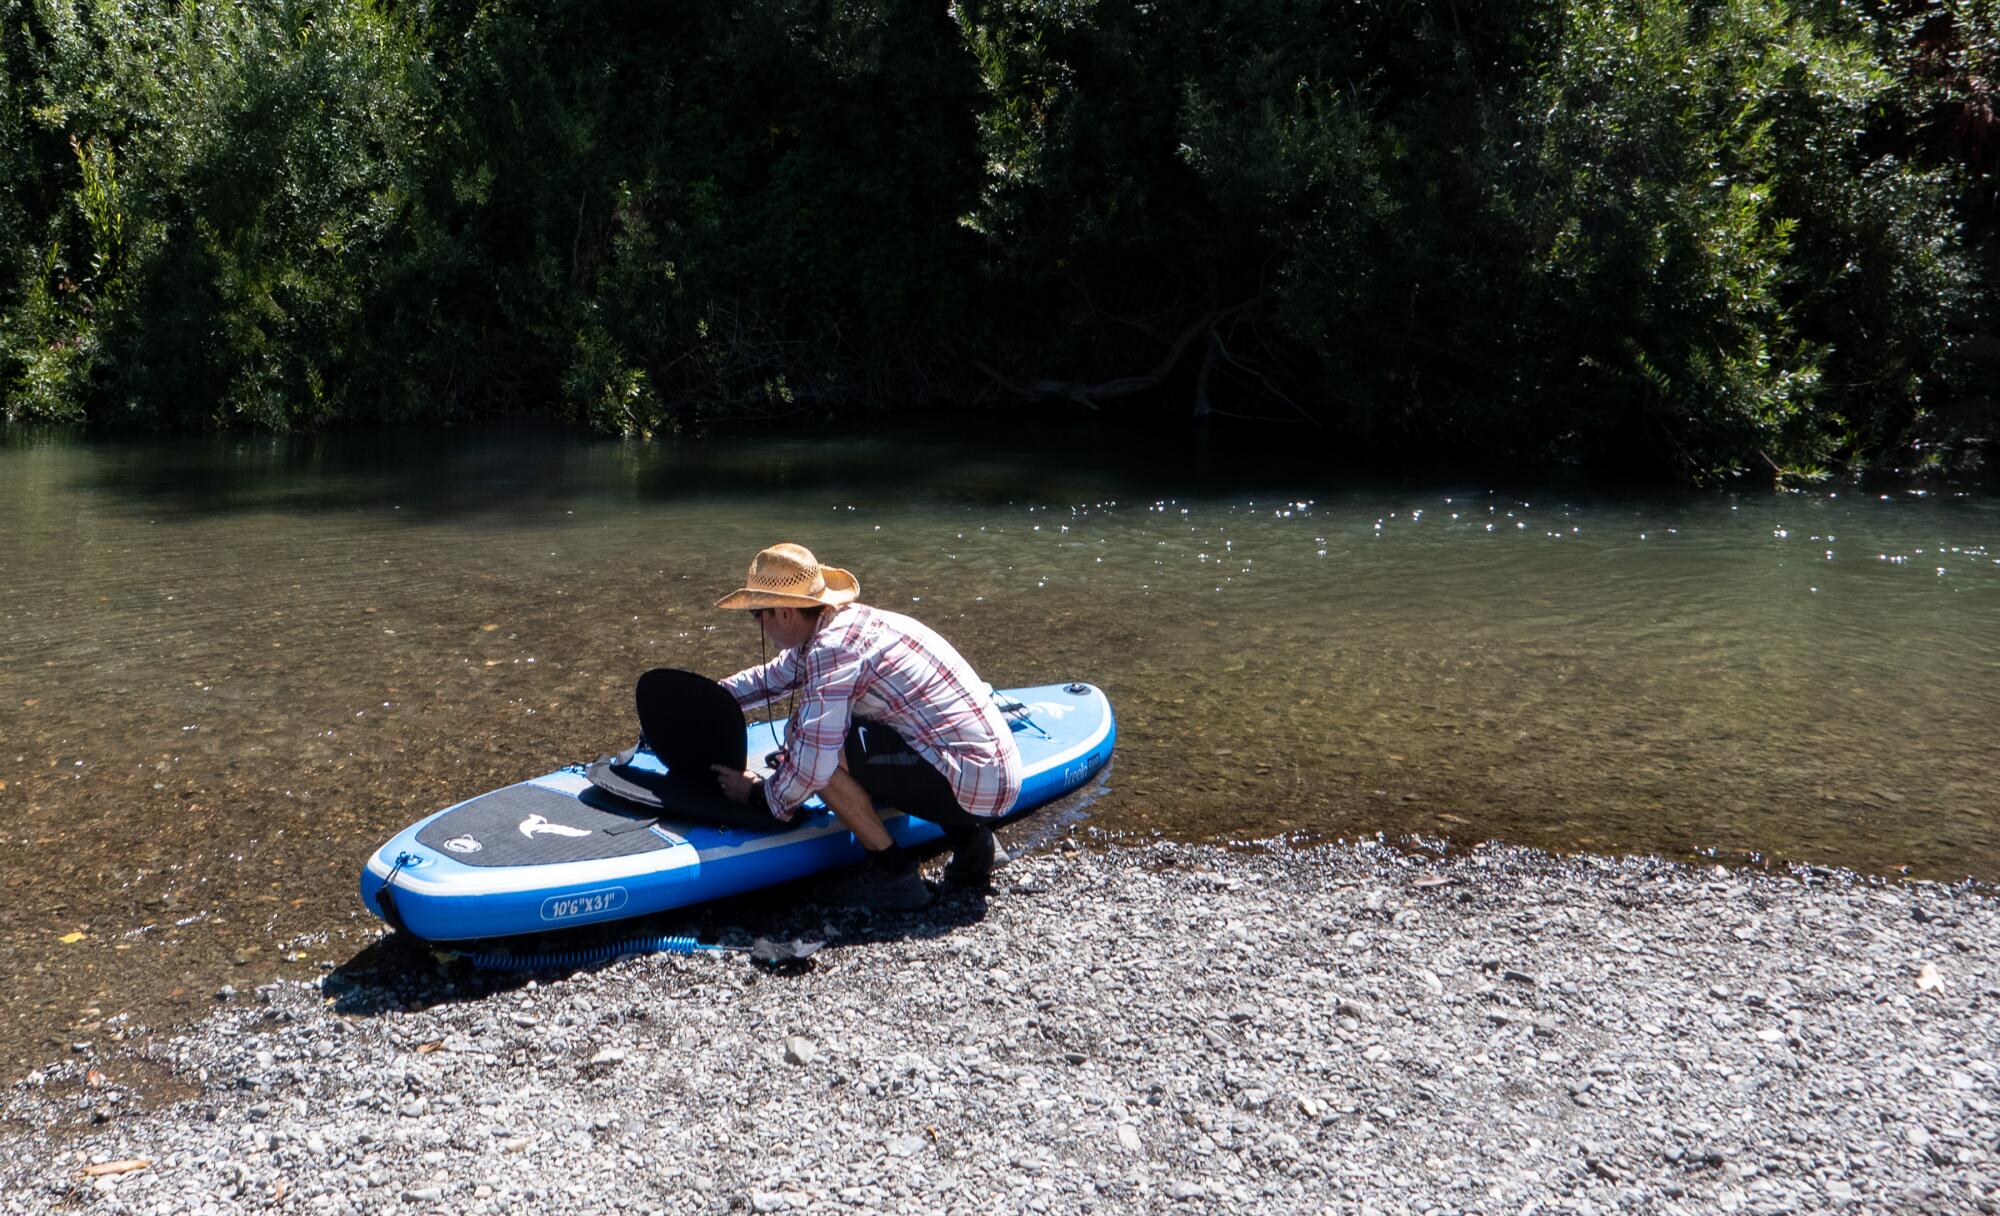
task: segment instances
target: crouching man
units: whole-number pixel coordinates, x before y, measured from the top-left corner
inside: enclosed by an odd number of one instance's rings
[[[1011,808],[1021,789],[1023,765],[1010,729],[984,684],[963,657],[936,632],[910,617],[860,603],[858,580],[848,571],[820,565],[808,548],[786,542],[764,550],[752,561],[744,586],[719,601],[718,608],[748,610],[778,654],[775,659],[719,681],[746,711],[794,694],[784,747],[769,780],[716,766],[723,794],[737,802],[763,801],[779,821],[790,822],[806,798],[817,793],[868,851],[868,863],[828,881],[815,894],[824,902],[896,909],[920,908],[930,897],[913,858],[896,846],[876,809],[886,805],[944,827],[953,855],[944,875],[949,883],[979,884],[1005,859],[989,825]]]

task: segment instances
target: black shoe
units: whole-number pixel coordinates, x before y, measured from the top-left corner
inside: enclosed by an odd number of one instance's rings
[[[952,858],[945,868],[943,878],[946,883],[956,886],[974,887],[986,885],[993,871],[1012,859],[998,842],[992,830],[984,827],[969,830],[963,837],[956,841]]]

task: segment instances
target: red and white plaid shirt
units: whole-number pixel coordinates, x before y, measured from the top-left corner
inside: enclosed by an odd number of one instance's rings
[[[825,614],[809,642],[760,665],[719,680],[746,711],[771,703],[796,688],[800,695],[788,725],[782,760],[763,791],[775,815],[788,821],[806,798],[824,788],[837,770],[850,724],[854,719],[893,728],[915,752],[945,775],[960,805],[971,814],[991,818],[1009,810],[1022,785],[1022,762],[1009,726],[989,690],[964,658],[937,633],[911,617],[854,602]]]

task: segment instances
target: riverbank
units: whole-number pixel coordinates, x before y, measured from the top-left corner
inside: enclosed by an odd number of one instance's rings
[[[807,969],[769,973],[738,955],[657,955],[531,980],[448,970],[385,943],[322,979],[229,994],[188,1034],[146,1048],[194,1097],[124,1115],[117,1062],[81,1054],[40,1071],[4,1095],[0,1211],[225,1212],[245,1210],[467,1212],[1185,1212],[2000,1211],[2000,904],[1988,892],[1819,872],[1775,877],[1641,859],[1564,858],[1490,845],[1443,857],[1368,845],[1240,850],[1166,845],[1040,852],[1004,869],[992,894],[951,893],[916,915],[770,910],[722,934],[825,938]]]

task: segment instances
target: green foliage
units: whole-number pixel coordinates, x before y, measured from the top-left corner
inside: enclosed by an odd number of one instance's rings
[[[1318,421],[1332,441],[1654,463],[1700,478],[1746,465],[1812,470],[1890,449],[1924,404],[1952,392],[1954,337],[1992,314],[1984,279],[2000,131],[1986,125],[2000,39],[1990,5],[1962,0],[1865,7],[1834,0],[1500,0],[1473,8],[1360,0],[959,0],[745,0],[701,7],[467,0],[388,9],[363,0],[0,0],[0,384],[8,417],[135,425],[311,426],[354,419],[544,411],[632,435],[899,404],[954,408],[983,387],[1184,417],[1198,409]]]
[[[1694,6],[1638,0],[1613,10],[1572,5],[1562,51],[1533,92],[1530,112],[1548,115],[1537,131],[1534,188],[1522,209],[1540,218],[1534,235],[1544,254],[1536,305],[1579,321],[1556,329],[1552,373],[1570,359],[1594,372],[1616,411],[1596,408],[1576,425],[1613,441],[1621,428],[1642,430],[1695,473],[1719,470],[1757,454],[1778,468],[1818,464],[1854,447],[1839,401],[1862,411],[1909,399],[1925,370],[1922,348],[1940,336],[1963,271],[1950,259],[1951,216],[1933,179],[1870,149],[1870,125],[1894,82],[1860,40],[1831,34],[1780,0],[1742,0]],[[1591,317],[1617,319],[1618,332]]]
[[[1706,9],[1644,0],[1617,10],[1574,5],[1561,53],[1532,96],[1543,113],[1528,209],[1540,221],[1533,233],[1541,258],[1536,304],[1583,320],[1615,304],[1616,331],[1600,323],[1562,327],[1549,354],[1556,366],[1570,361],[1597,374],[1619,410],[1577,420],[1582,426],[1633,425],[1632,408],[1696,471],[1746,451],[1783,445],[1787,426],[1805,410],[1820,383],[1825,349],[1799,336],[1789,306],[1795,219],[1776,198],[1785,141],[1775,132],[1788,102],[1829,83],[1828,95],[1841,98],[1845,63],[1814,44],[1777,4],[1735,3]]]
[[[568,416],[632,434],[681,429],[717,417],[820,412],[863,405],[898,367],[938,364],[961,341],[976,247],[949,219],[976,179],[971,154],[973,96],[950,20],[933,4],[824,4],[782,0],[674,12],[499,2],[432,29],[443,82],[417,244],[405,269],[433,302],[423,357],[458,411],[545,409],[552,394]]]
[[[27,162],[41,190],[24,223],[42,253],[10,288],[0,363],[10,375],[9,416],[50,417],[88,410],[93,419],[152,425],[200,419],[282,427],[368,413],[381,368],[368,351],[367,310],[405,210],[412,133],[423,127],[424,69],[407,31],[367,3],[177,4],[162,0],[37,0],[9,41],[11,76],[29,95],[29,150],[63,139],[73,153],[66,168]]]
[[[1664,462],[1699,477],[1755,460],[1790,469],[1885,444],[1940,370],[1947,323],[1964,315],[1972,280],[1956,242],[1948,175],[1911,167],[1884,144],[1886,103],[1897,81],[1870,40],[1879,30],[1842,7],[1818,16],[1774,0],[1498,4],[1475,16],[1429,6],[1225,4],[1077,6],[1030,0],[984,7],[966,27],[991,97],[981,123],[989,177],[972,218],[1024,295],[1078,301],[1066,331],[1130,364],[1102,317],[1194,312],[1255,296],[1265,323],[1242,337],[1274,377],[1305,386],[1314,412],[1371,441]],[[1046,350],[1051,335],[1031,330],[1020,342]]]

